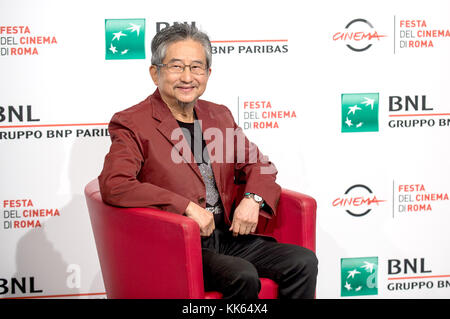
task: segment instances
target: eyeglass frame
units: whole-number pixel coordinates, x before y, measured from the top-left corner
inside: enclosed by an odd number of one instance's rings
[[[187,66],[188,67],[189,67],[190,72],[195,75],[203,75],[207,74],[207,71],[208,67],[202,64],[203,69],[202,67],[201,70],[205,73],[199,74],[192,72],[192,64],[188,65],[183,63],[184,62],[176,61],[171,61],[171,62],[164,64],[162,63],[154,65],[159,68],[163,67],[167,67],[169,71],[170,69],[168,66],[170,63],[175,63],[177,62],[183,65],[182,70],[181,72],[174,72],[168,71],[173,74],[182,74]],[[199,68],[201,67],[199,66],[198,66]]]

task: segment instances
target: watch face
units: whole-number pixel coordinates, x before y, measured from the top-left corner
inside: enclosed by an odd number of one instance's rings
[[[257,202],[261,202],[262,201],[262,197],[258,195],[254,194],[254,198]]]

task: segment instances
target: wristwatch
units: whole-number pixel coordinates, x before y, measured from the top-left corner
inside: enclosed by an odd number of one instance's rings
[[[264,201],[262,197],[256,194],[247,192],[247,193],[244,194],[244,197],[249,198],[251,198],[259,204],[259,205],[261,209],[264,205]]]

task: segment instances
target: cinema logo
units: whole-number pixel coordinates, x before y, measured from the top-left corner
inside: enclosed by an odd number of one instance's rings
[[[355,52],[362,52],[367,50],[372,47],[372,45],[379,42],[383,38],[388,36],[384,35],[380,35],[374,27],[368,20],[359,18],[352,20],[346,25],[344,30],[334,33],[332,37],[333,41],[338,42],[342,42],[351,50]]]
[[[371,189],[365,185],[357,184],[350,187],[345,191],[344,195],[333,200],[332,205],[334,207],[344,208],[346,212],[352,216],[357,217],[361,217],[366,215],[371,212],[374,207],[378,207],[380,203],[387,201],[378,199],[376,195],[374,195]]]
[[[47,46],[53,46],[59,43],[54,35],[37,35],[32,33],[32,27],[24,25],[26,26],[0,26],[0,56],[30,56],[39,55],[42,47]]]

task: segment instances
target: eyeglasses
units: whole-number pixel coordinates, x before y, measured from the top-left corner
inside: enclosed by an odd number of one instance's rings
[[[166,67],[169,72],[172,73],[179,74],[183,73],[186,67],[190,68],[190,72],[196,75],[204,75],[206,72],[206,68],[203,64],[199,63],[194,63],[190,65],[185,65],[184,63],[180,62],[170,62],[166,64],[156,64],[157,67]]]

